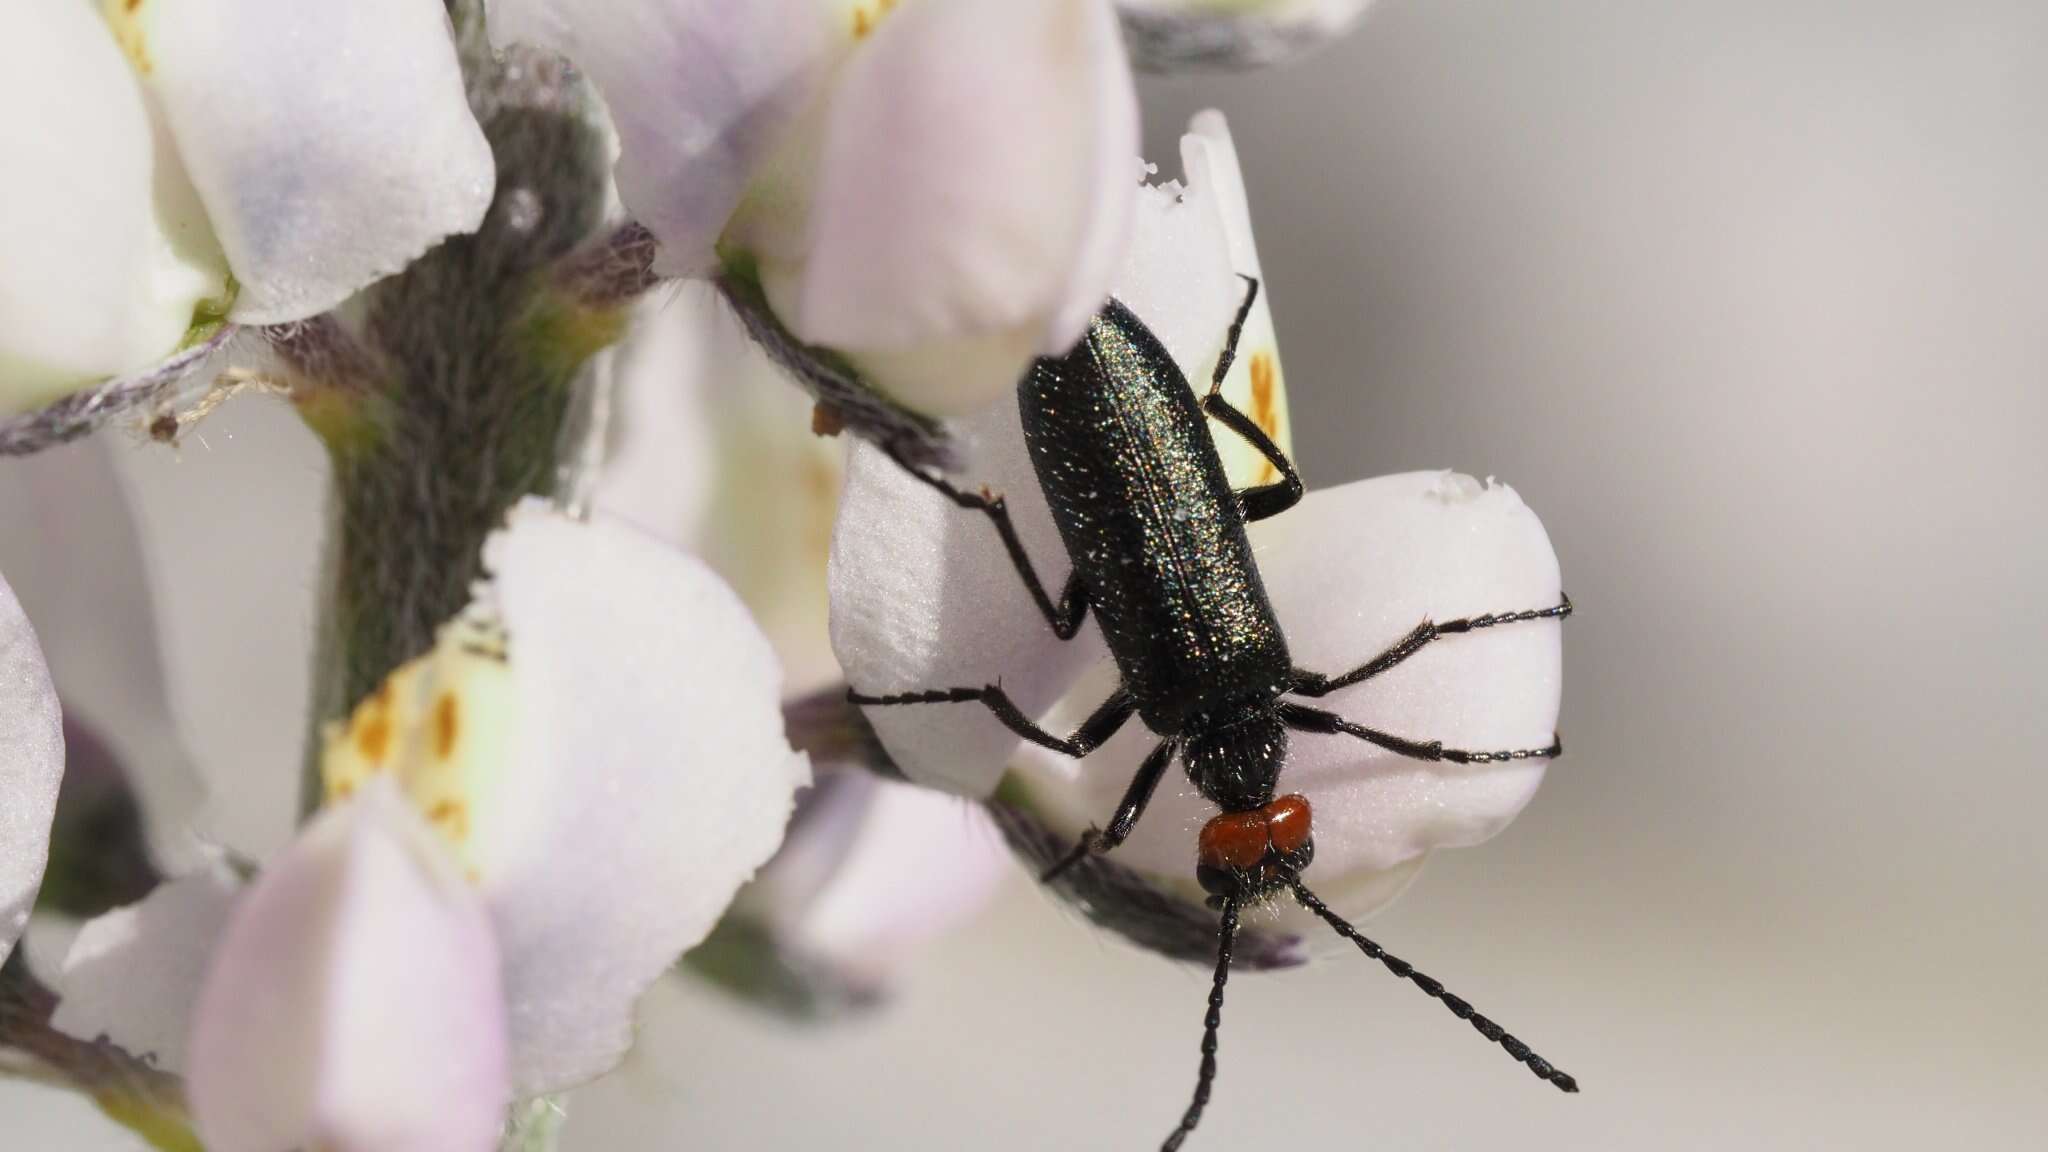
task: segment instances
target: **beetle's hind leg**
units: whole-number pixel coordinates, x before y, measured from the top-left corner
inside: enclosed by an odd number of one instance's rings
[[[1066,641],[1077,634],[1088,610],[1088,591],[1078,572],[1070,573],[1057,605],[1047,594],[1012,524],[1005,499],[997,494],[964,492],[945,479],[891,453],[891,457],[904,471],[960,508],[983,513],[994,527],[1012,563],[1031,598],[1059,638]]]
[[[965,687],[876,696],[864,694],[849,688],[846,698],[852,703],[865,706],[895,706],[917,704],[980,702],[1009,729],[1024,739],[1040,746],[1078,759],[1084,757],[1117,732],[1135,711],[1136,704],[1127,691],[1120,687],[1079,726],[1071,737],[1063,739],[1046,731],[1019,710],[999,685],[975,688]]]
[[[1350,735],[1373,745],[1413,759],[1468,764],[1480,764],[1532,759],[1553,759],[1563,754],[1561,740],[1554,734],[1551,744],[1542,748],[1480,751],[1446,747],[1439,741],[1418,741],[1359,725],[1330,712],[1283,700],[1279,707],[1281,718],[1289,727],[1306,732]]]
[[[1396,666],[1441,637],[1466,633],[1499,625],[1549,619],[1562,619],[1572,614],[1573,606],[1568,596],[1561,596],[1559,604],[1547,608],[1455,619],[1441,622],[1425,621],[1392,646],[1350,671],[1334,677],[1302,669],[1295,669],[1295,680],[1289,691],[1294,694],[1314,698],[1372,678]]]
[[[1248,522],[1261,520],[1285,511],[1300,501],[1304,494],[1304,486],[1289,458],[1254,420],[1221,396],[1221,387],[1234,362],[1242,330],[1259,292],[1259,280],[1240,274],[1248,287],[1227,336],[1225,346],[1218,359],[1209,390],[1201,401],[1204,413],[1216,419],[1251,444],[1280,474],[1281,478],[1273,483],[1239,491],[1236,495]]]

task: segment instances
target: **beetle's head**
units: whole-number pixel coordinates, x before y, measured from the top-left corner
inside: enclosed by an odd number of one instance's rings
[[[1218,899],[1258,899],[1293,883],[1313,859],[1311,807],[1306,798],[1295,793],[1277,798],[1256,809],[1218,814],[1204,826],[1198,839],[1197,878],[1205,890]]]

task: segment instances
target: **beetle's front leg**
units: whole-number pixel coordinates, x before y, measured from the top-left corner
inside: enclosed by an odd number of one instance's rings
[[[1042,873],[1040,881],[1048,884],[1089,856],[1105,854],[1120,845],[1134,828],[1161,780],[1178,746],[1172,739],[1159,744],[1147,757],[1135,774],[1108,826],[1102,830],[1089,829],[1070,852]]]

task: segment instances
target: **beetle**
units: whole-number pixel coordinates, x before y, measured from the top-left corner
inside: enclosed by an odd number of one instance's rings
[[[1026,447],[1073,568],[1056,602],[1044,589],[997,495],[962,491],[939,476],[899,460],[908,472],[961,507],[989,518],[1028,592],[1058,638],[1071,640],[1092,613],[1120,672],[1120,686],[1066,738],[1043,730],[995,684],[873,695],[849,689],[848,700],[867,707],[978,702],[1022,739],[1076,758],[1086,757],[1136,715],[1161,740],[1143,760],[1106,827],[1091,830],[1042,876],[1048,881],[1092,854],[1111,852],[1129,836],[1176,755],[1194,787],[1221,810],[1198,833],[1196,877],[1220,915],[1217,954],[1194,1097],[1161,1152],[1176,1150],[1197,1125],[1213,1086],[1223,993],[1243,906],[1286,893],[1366,954],[1439,1001],[1540,1077],[1569,1093],[1577,1082],[1430,978],[1380,948],[1322,902],[1301,879],[1313,858],[1312,809],[1305,796],[1278,791],[1291,732],[1350,736],[1405,757],[1467,764],[1559,756],[1560,742],[1534,749],[1468,750],[1371,729],[1303,702],[1379,676],[1443,637],[1571,614],[1569,597],[1553,606],[1420,624],[1390,647],[1344,673],[1329,675],[1295,667],[1253,555],[1246,524],[1285,512],[1305,491],[1293,464],[1267,434],[1220,393],[1260,284],[1246,276],[1246,287],[1206,394],[1199,398],[1162,343],[1127,306],[1111,298],[1069,353],[1036,360],[1018,387],[1018,405]],[[1212,418],[1251,444],[1280,473],[1277,481],[1233,491],[1206,423]]]

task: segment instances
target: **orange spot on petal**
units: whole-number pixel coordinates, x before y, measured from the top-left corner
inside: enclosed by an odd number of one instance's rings
[[[359,755],[373,765],[380,765],[389,751],[392,729],[387,712],[373,702],[359,718],[354,730],[354,742]]]
[[[1262,350],[1252,357],[1250,367],[1252,403],[1252,419],[1266,434],[1277,442],[1280,434],[1280,425],[1276,391],[1277,368],[1273,354]],[[1263,464],[1260,483],[1266,483],[1278,479],[1279,471],[1269,460]]]

